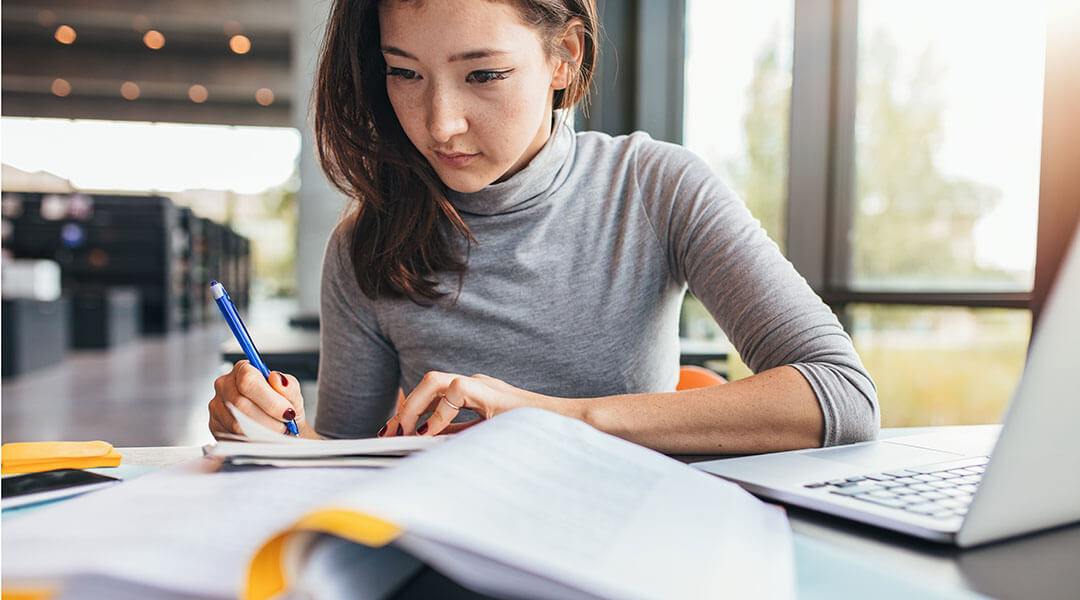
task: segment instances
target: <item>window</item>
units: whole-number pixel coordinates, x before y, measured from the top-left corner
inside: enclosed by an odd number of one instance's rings
[[[855,289],[919,291],[1030,291],[1033,283],[1041,129],[1046,11],[1036,3],[984,2],[980,0],[915,1],[864,0],[858,4],[858,39],[855,129],[855,197],[851,236],[850,286]]]
[[[793,0],[765,0],[749,3],[732,0],[687,0],[686,5],[686,27],[683,144],[705,159],[715,172],[742,198],[773,240],[784,248],[785,234],[792,58]],[[681,329],[683,337],[696,340],[721,340],[725,337],[697,299],[688,296],[683,307]],[[734,356],[725,372],[732,377],[746,376],[750,371]]]
[[[848,290],[846,300],[872,299],[859,293],[884,294],[924,293],[923,303],[969,304],[965,307],[848,304],[843,313],[861,356],[878,385],[884,426],[997,422],[1018,381],[1030,332],[1030,311],[969,306],[992,306],[1007,293],[1030,293],[1033,284],[1041,139],[1046,3],[987,3],[974,0],[891,2],[884,0],[863,0],[857,3],[851,208],[849,230],[834,235],[841,243],[835,254],[848,257],[832,276],[833,289]],[[949,293],[966,293],[968,297],[948,298]]]
[[[765,0],[749,3],[732,0],[688,0],[686,4],[686,53],[683,144],[702,157],[745,202],[774,240],[783,248],[785,232],[792,59],[793,0]]]
[[[845,0],[818,3],[770,1],[751,5],[730,1],[686,0],[685,144],[705,159],[740,194],[792,262],[840,316],[878,386],[884,426],[996,422],[1022,371],[1030,330],[1039,183],[1047,1],[1026,2]],[[704,332],[699,310],[688,304],[683,330]],[[737,363],[731,373],[746,373]]]
[[[960,307],[920,307],[899,305],[853,304],[847,310],[849,327],[856,349],[878,387],[883,427],[991,423],[998,422],[1018,381],[1024,364],[1031,319],[1029,311],[1012,309],[975,309]]]
[[[236,231],[251,240],[256,291],[260,295],[290,295],[295,288],[296,188],[296,164],[301,145],[300,132],[292,128],[36,118],[3,117],[3,154],[5,165],[5,189],[32,191],[69,188],[98,191],[151,192],[168,196],[178,205],[190,207],[197,215],[230,224]]]

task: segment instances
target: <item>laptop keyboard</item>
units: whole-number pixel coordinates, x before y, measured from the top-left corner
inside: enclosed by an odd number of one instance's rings
[[[966,515],[971,500],[980,481],[989,457],[976,457],[962,460],[889,471],[807,484],[805,488],[816,489],[914,513],[943,519]]]

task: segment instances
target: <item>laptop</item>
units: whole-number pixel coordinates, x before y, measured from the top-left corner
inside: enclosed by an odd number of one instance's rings
[[[960,547],[970,547],[1080,520],[1080,238],[1077,232],[1063,261],[1031,341],[1025,368],[1002,425],[960,427],[944,432],[898,437],[837,447],[794,451],[693,463],[694,467],[734,482],[761,497]]]

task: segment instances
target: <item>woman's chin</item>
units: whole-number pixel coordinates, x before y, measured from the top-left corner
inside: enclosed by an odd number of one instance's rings
[[[440,180],[450,189],[456,192],[465,194],[480,191],[495,181],[495,177],[490,178],[466,175],[461,173],[451,173],[439,172]]]

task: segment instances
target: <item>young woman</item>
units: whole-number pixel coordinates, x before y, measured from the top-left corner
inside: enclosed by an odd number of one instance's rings
[[[594,0],[336,0],[330,18],[316,86],[315,125],[320,159],[331,181],[354,201],[354,208],[330,236],[323,269],[318,413],[314,430],[306,420],[296,379],[275,372],[268,382],[243,361],[215,382],[216,395],[210,404],[210,427],[216,435],[236,429],[226,403],[278,430],[294,415],[305,436],[436,435],[468,426],[452,420],[472,410],[481,420],[517,407],[534,406],[565,414],[637,443],[670,453],[749,453],[844,443],[874,438],[879,420],[875,388],[837,320],[782,255],[742,204],[695,155],[678,146],[654,141],[642,133],[619,137],[572,131],[562,117],[585,95],[595,63],[598,22]],[[675,393],[678,370],[678,316],[687,288],[706,305],[755,375],[729,384]]]

